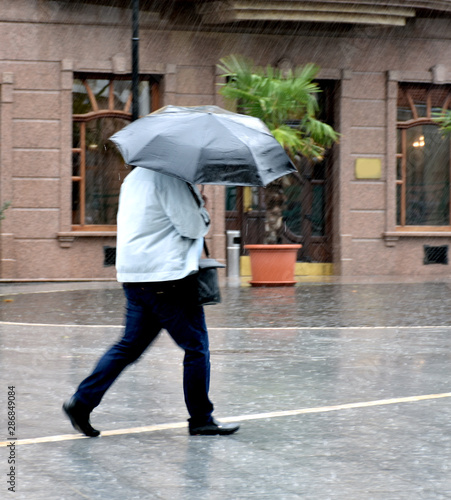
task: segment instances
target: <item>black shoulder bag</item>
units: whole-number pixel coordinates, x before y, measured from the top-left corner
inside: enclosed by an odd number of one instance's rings
[[[204,239],[204,249],[207,259],[200,259],[199,264],[199,269],[195,276],[196,276],[197,294],[197,305],[210,305],[220,303],[221,299],[217,269],[218,268],[225,268],[225,265],[210,257],[210,254],[206,243]],[[201,207],[201,203],[191,184],[187,183],[190,190],[199,207]]]

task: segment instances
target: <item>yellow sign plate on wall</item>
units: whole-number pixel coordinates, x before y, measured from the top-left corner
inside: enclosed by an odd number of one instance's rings
[[[382,168],[380,159],[370,158],[357,158],[355,164],[355,175],[356,179],[381,179],[381,174]]]

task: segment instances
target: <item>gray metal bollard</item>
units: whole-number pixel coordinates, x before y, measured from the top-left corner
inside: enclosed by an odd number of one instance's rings
[[[238,230],[226,230],[227,240],[227,277],[240,277],[240,242],[241,244],[240,231]]]

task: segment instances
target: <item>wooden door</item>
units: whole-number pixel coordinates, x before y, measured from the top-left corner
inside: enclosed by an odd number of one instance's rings
[[[298,261],[311,262],[332,262],[332,190],[333,148],[325,154],[324,161],[314,162],[303,159],[298,160],[298,173],[284,177],[285,206],[283,212],[283,223],[279,233],[281,243],[301,243],[303,247],[298,254]],[[263,243],[265,231],[265,209],[264,188],[227,188],[226,201],[226,230],[241,230],[241,253],[244,254],[243,246],[247,244]],[[319,118],[333,126],[334,97],[335,82],[319,82],[322,89],[319,100],[320,108]]]

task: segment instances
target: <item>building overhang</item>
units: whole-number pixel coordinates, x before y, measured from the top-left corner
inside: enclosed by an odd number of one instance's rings
[[[286,24],[309,23],[386,26],[404,26],[408,20],[417,16],[436,17],[451,16],[451,0],[309,0],[139,0],[140,12],[154,12],[162,19],[182,22],[188,19],[195,24],[209,26],[245,25],[263,23],[282,23]],[[68,4],[81,3],[128,9],[132,6],[131,0],[57,0]]]
[[[268,1],[260,0],[221,0],[199,4],[198,10],[204,24],[222,24],[238,22],[267,21],[338,23],[401,26],[405,25],[408,18],[415,17],[416,12],[414,8],[387,5],[367,4],[355,2],[347,2],[279,0]]]

